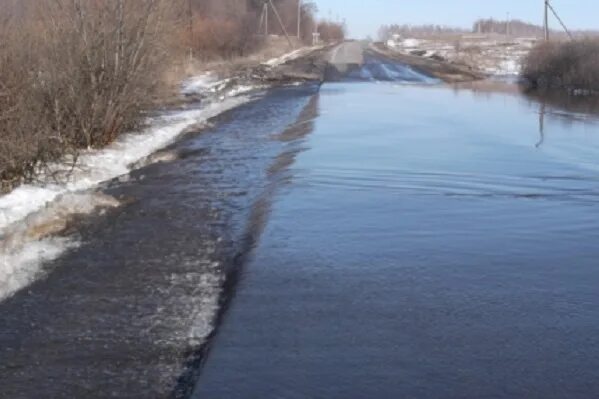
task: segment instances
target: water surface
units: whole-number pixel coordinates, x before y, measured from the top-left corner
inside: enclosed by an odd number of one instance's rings
[[[323,86],[310,127],[273,198],[266,226],[253,258],[244,269],[232,303],[215,338],[194,395],[201,399],[297,398],[348,399],[443,398],[591,398],[599,395],[599,245],[599,126],[594,117],[530,100],[516,93],[497,93],[383,83],[333,83]]]

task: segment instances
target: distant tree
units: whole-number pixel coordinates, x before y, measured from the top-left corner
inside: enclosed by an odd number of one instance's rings
[[[345,39],[346,33],[346,29],[345,24],[331,21],[320,21],[317,28],[321,39],[326,42],[332,42],[341,41]]]

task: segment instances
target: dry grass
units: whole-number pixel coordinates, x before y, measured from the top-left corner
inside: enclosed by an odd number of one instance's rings
[[[544,89],[563,88],[574,91],[599,92],[599,39],[583,39],[574,41],[542,43],[532,50],[524,62],[523,75],[534,88]]]

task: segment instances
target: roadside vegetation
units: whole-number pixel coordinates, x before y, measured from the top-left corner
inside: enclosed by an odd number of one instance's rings
[[[336,42],[344,40],[346,36],[346,28],[344,24],[337,22],[325,20],[320,22],[317,27],[317,30],[320,36],[320,39],[325,42]]]
[[[102,147],[112,142],[122,133],[138,127],[145,112],[168,94],[168,83],[182,79],[191,54],[197,62],[243,56],[260,48],[264,43],[264,37],[258,31],[263,3],[259,1],[231,0],[0,0],[0,191],[6,191],[18,184],[35,178],[42,170],[51,173],[47,166],[59,160],[74,163],[82,149]],[[297,24],[297,0],[277,0],[276,4],[284,25],[291,34]],[[316,26],[314,3],[303,2],[301,40],[310,43]],[[340,40],[343,33],[332,24],[323,27],[323,40]],[[271,23],[269,34],[281,34],[281,27]]]
[[[523,76],[532,87],[538,89],[566,89],[575,94],[589,94],[599,92],[599,39],[592,38],[569,41],[543,43],[534,48],[524,60],[523,69]]]
[[[158,87],[163,65],[162,57],[167,45],[166,22],[172,9],[165,0],[153,0],[94,2],[79,0],[63,1],[58,0],[43,2],[15,1],[11,4],[3,4],[2,26],[0,33],[0,173],[3,188],[7,188],[20,180],[33,178],[38,171],[50,162],[68,154],[72,163],[77,159],[77,149],[103,146],[115,139],[120,132],[136,127],[140,112],[148,107]]]

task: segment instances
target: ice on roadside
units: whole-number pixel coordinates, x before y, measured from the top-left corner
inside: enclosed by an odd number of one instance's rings
[[[88,214],[97,209],[118,207],[121,202],[106,194],[91,192],[62,194],[43,208],[4,228],[0,237],[0,288],[0,300],[9,296],[35,279],[40,273],[40,263],[57,258],[64,250],[77,246],[77,241],[70,238],[60,238],[54,237],[66,229],[74,215]]]
[[[42,264],[56,259],[67,250],[76,247],[77,242],[66,238],[50,237],[44,240],[36,241],[24,242],[21,248],[15,251],[3,252],[0,257],[0,301],[9,297],[19,290],[29,285],[42,274]]]
[[[281,65],[299,58],[317,49],[322,48],[319,46],[312,47],[306,47],[291,51],[281,56],[273,58],[262,63],[262,65],[270,67],[275,67]]]
[[[209,72],[188,79],[183,82],[181,89],[182,94],[186,96],[197,96],[205,98],[211,98],[222,100],[229,97],[234,97],[264,88],[263,85],[242,84],[233,78],[220,79],[216,74]]]
[[[223,90],[231,83],[232,79],[220,79],[214,72],[209,72],[189,78],[182,83],[181,91],[183,95],[188,95],[202,94],[204,95],[215,94]]]
[[[87,150],[82,153],[75,167],[70,174],[66,173],[70,166],[55,164],[52,169],[65,174],[65,180],[57,182],[42,177],[41,182],[21,185],[7,194],[0,196],[0,300],[10,295],[31,283],[40,271],[43,263],[56,258],[75,243],[65,239],[52,238],[53,234],[62,231],[69,215],[80,213],[89,213],[101,205],[108,206],[110,201],[102,197],[103,204],[98,205],[96,201],[99,197],[95,194],[84,194],[99,184],[117,177],[127,175],[142,160],[158,150],[168,145],[188,128],[204,122],[217,115],[249,101],[249,97],[240,95],[228,97],[218,102],[209,103],[201,109],[171,112],[155,117],[148,121],[149,128],[142,132],[126,134],[109,146],[100,150]]]

